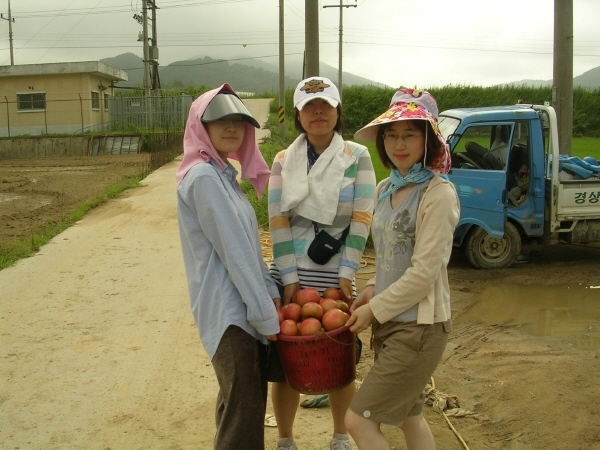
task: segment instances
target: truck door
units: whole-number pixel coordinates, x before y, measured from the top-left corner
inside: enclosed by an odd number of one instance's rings
[[[500,142],[501,135],[509,137],[512,124],[474,124],[467,127],[461,135],[453,135],[450,140],[452,155],[452,169],[448,176],[451,182],[455,185],[460,199],[461,211],[459,222],[457,229],[462,225],[473,224],[482,228],[492,237],[502,239],[507,215],[506,170],[505,172],[507,149],[510,148],[510,142]],[[509,128],[501,133],[500,126]]]

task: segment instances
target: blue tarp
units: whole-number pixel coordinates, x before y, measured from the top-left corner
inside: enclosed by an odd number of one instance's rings
[[[600,174],[600,165],[595,165],[581,159],[582,158],[566,155],[561,154],[559,157],[559,170],[564,170],[568,172],[576,175],[584,179],[590,178],[596,174]]]

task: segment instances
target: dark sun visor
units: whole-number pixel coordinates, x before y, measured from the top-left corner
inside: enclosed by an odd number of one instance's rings
[[[219,93],[211,100],[200,120],[204,123],[209,123],[223,118],[227,116],[236,114],[242,116],[245,120],[256,128],[260,128],[259,124],[252,116],[244,104],[236,95],[224,93]]]

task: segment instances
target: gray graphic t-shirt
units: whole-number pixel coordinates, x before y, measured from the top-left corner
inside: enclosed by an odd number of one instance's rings
[[[414,251],[417,210],[423,195],[429,184],[429,180],[415,187],[404,201],[394,210],[391,206],[391,197],[378,201],[374,213],[371,230],[376,253],[376,275],[375,294],[379,294],[393,283],[397,281],[411,265],[411,259]],[[391,320],[399,322],[406,322],[417,321],[418,304],[416,304]],[[380,187],[379,193],[383,193],[391,186],[387,180]]]

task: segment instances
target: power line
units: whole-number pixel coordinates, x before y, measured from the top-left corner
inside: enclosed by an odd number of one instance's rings
[[[475,51],[480,51],[502,53],[536,54],[544,55],[549,54],[553,54],[552,50],[546,51],[533,51],[511,50],[503,50],[495,48],[473,48],[463,47],[433,46],[409,44],[376,43],[360,42],[346,41],[348,43],[372,46],[386,46],[399,47],[422,48],[445,50]],[[574,54],[574,56],[600,56],[599,54],[594,55]]]
[[[552,50],[529,51],[521,50],[504,50],[496,48],[477,48],[461,47],[439,46],[433,46],[406,44],[398,44],[350,41],[343,41],[348,44],[363,45],[370,46],[371,49],[378,46],[407,47],[412,48],[424,48],[442,50],[475,51],[494,53],[508,53],[545,55],[552,54]],[[92,45],[70,46],[65,45],[59,46],[47,46],[21,47],[20,50],[67,49],[115,49],[138,48],[140,45]],[[236,43],[220,43],[198,44],[161,44],[161,47],[222,47],[243,46],[241,41]],[[574,56],[583,57],[600,57],[600,54],[574,53]],[[260,46],[277,45],[277,42],[260,42],[251,44],[256,47]],[[338,44],[338,41],[321,41],[321,44]],[[293,45],[303,45],[303,42],[292,42],[286,44]],[[253,58],[243,58],[247,60]]]
[[[131,11],[131,7],[117,6],[119,7],[101,7],[97,6],[90,8],[73,8],[66,12],[63,10],[45,10],[33,12],[19,12],[19,15],[26,19],[46,17],[52,17],[58,15],[62,17],[68,16],[85,15],[110,14]],[[243,3],[252,1],[254,0],[209,0],[205,1],[182,2],[180,1],[174,2],[169,2],[173,4],[169,7],[167,2],[162,2],[168,5],[166,6],[161,6],[161,9],[167,9],[209,6],[226,4],[229,3]]]
[[[67,34],[79,24],[87,15],[84,15],[81,19],[74,24],[69,30],[63,34],[57,42],[57,43],[61,41],[64,37]],[[38,61],[42,59],[50,50],[56,46],[56,44],[55,44],[49,49],[39,58],[38,57]],[[100,4],[103,0],[99,0],[99,1],[96,6]],[[73,0],[72,4],[75,0]],[[65,9],[69,7],[67,6]]]
[[[344,34],[347,39],[344,43],[354,46],[367,45],[372,48],[392,46],[444,50],[475,51],[495,53],[503,53],[548,55],[553,53],[551,40],[537,39],[520,39],[514,42],[498,41],[483,36],[475,37],[479,41],[471,46],[467,40],[473,38],[457,35],[452,36],[428,34],[427,39],[445,43],[445,45],[421,43],[396,44],[391,42],[410,42],[414,40],[415,35],[375,29],[345,27]],[[21,37],[29,40],[19,46],[19,50],[74,49],[89,49],[102,48],[106,49],[137,48],[137,45],[106,45],[112,41],[121,42],[131,35],[121,34],[117,35],[105,34],[63,34],[43,33],[44,29],[57,18],[70,15],[119,14],[133,10],[133,5],[117,6],[97,6],[90,8],[51,9],[29,13],[20,13],[19,19],[43,17],[53,17],[36,34],[20,33]],[[255,47],[277,45],[276,41],[270,41],[269,37],[275,37],[276,33],[275,28],[273,32],[253,30],[209,33],[163,33],[161,47],[169,48],[176,47],[226,47],[246,45]],[[203,1],[181,0],[161,0],[161,9],[199,7],[252,2],[252,0],[207,0]],[[575,51],[573,55],[577,57],[596,57],[600,55],[594,54],[600,41],[588,40],[580,41],[574,39]],[[58,42],[51,46],[43,45],[33,47],[26,45],[42,39],[46,42],[53,40],[53,36],[58,36]],[[61,43],[76,41],[81,44],[102,39],[103,45],[57,45]],[[288,10],[299,17],[303,15],[302,11],[292,5],[292,0],[285,0]],[[304,35],[304,30],[300,29],[292,30],[286,29],[286,37],[299,37]],[[319,31],[321,35],[333,37],[335,29],[326,28]],[[201,39],[203,44],[190,44],[189,40]],[[322,45],[336,44],[334,41],[321,41]],[[292,46],[304,44],[301,42],[287,42]],[[386,42],[379,41],[384,38]]]

